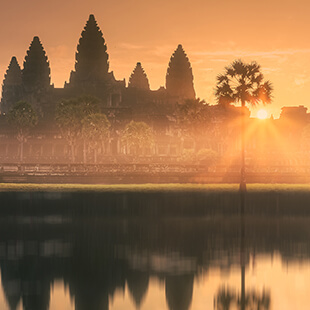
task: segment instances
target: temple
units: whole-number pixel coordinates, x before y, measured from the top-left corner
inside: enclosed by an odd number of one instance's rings
[[[108,47],[94,16],[90,15],[82,32],[76,49],[74,70],[70,74],[69,81],[61,88],[56,88],[51,82],[51,68],[42,41],[36,36],[32,39],[21,69],[17,57],[12,57],[4,78],[0,106],[0,124],[1,136],[0,163],[20,161],[52,163],[73,161],[82,163],[123,161],[124,155],[156,157],[156,161],[164,156],[183,161],[188,159],[206,161],[206,158],[219,158],[224,155],[234,161],[240,146],[240,128],[236,125],[241,115],[241,109],[233,105],[211,105],[196,98],[193,73],[190,61],[182,45],[178,45],[168,61],[165,86],[155,90],[150,89],[150,82],[141,62],[137,62],[128,81],[116,79],[113,72],[109,70],[109,60]],[[76,100],[84,96],[93,97],[98,101],[99,112],[105,114],[111,126],[108,138],[97,146],[96,151],[84,141],[80,131],[75,146],[69,145],[57,124],[56,110],[60,103]],[[279,120],[270,119],[264,130],[269,130],[268,139],[265,139],[264,134],[255,134],[249,138],[247,155],[253,158],[259,154],[273,154],[275,159],[279,159],[279,150],[283,150],[283,141],[273,134],[277,130],[285,134],[292,143],[288,153],[299,153],[302,148],[306,153],[310,147],[310,138],[306,141],[310,131],[306,125],[310,123],[310,118],[305,107],[284,108]],[[14,126],[8,124],[8,114],[18,101],[24,101],[31,105],[38,117],[38,125],[30,129],[23,148],[19,144]],[[152,142],[147,146],[133,146],[129,147],[123,136],[125,127],[132,121],[146,123],[153,132]],[[250,113],[247,109],[249,123],[260,128],[257,121],[249,118]],[[251,131],[257,133],[260,129]]]
[[[91,14],[81,34],[75,56],[75,68],[70,74],[69,82],[65,82],[64,88],[55,88],[51,83],[51,72],[49,62],[43,45],[38,36],[34,36],[26,55],[21,69],[16,58],[12,57],[3,82],[1,105],[1,120],[0,127],[9,134],[10,130],[4,120],[6,115],[17,101],[25,101],[32,105],[39,117],[39,125],[29,142],[28,153],[32,158],[36,154],[44,157],[44,152],[52,157],[61,149],[61,157],[65,158],[67,152],[64,140],[55,140],[58,129],[55,123],[55,114],[56,106],[60,101],[78,97],[82,95],[90,95],[99,99],[101,111],[109,117],[110,121],[118,123],[111,134],[110,145],[106,151],[113,155],[122,153],[122,148],[118,134],[121,127],[132,120],[145,122],[162,133],[169,130],[171,117],[175,108],[174,104],[183,100],[195,98],[192,69],[188,58],[183,48],[179,45],[170,60],[166,78],[166,88],[162,87],[157,90],[151,90],[147,75],[139,61],[137,63],[129,79],[127,87],[125,80],[116,80],[112,71],[109,71],[109,58],[107,45],[93,14]],[[6,145],[4,155],[9,157],[19,151],[17,146],[10,140],[5,140]],[[160,152],[161,148],[160,144],[167,145],[167,139],[172,140],[161,133],[160,142],[154,147],[153,152]],[[39,142],[34,136],[45,136],[45,142],[51,146],[38,146]],[[43,149],[49,149],[48,153]]]

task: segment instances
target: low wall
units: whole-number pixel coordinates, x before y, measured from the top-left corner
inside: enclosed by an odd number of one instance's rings
[[[158,164],[96,164],[88,165],[78,164],[13,164],[0,164],[0,182],[5,183],[63,183],[102,184],[131,183],[238,183],[240,179],[240,166],[223,166],[209,167],[197,164],[166,164],[162,163]],[[263,166],[261,167],[248,167],[246,170],[246,181],[249,183],[310,183],[310,166],[297,167],[283,166]]]

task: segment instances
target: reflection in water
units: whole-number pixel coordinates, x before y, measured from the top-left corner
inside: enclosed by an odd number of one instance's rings
[[[216,309],[220,310],[239,309],[253,309],[266,310],[270,309],[270,296],[269,292],[263,291],[260,295],[260,293],[253,290],[249,292],[244,292],[244,296],[236,295],[236,293],[230,289],[226,289],[223,286],[218,292],[216,298]]]
[[[153,288],[152,280],[156,279],[166,300],[166,308],[171,310],[206,309],[275,309],[272,282],[263,282],[263,288],[247,282],[248,272],[263,256],[273,258],[275,253],[279,253],[283,262],[309,263],[310,251],[310,228],[306,205],[310,202],[310,197],[295,198],[304,204],[288,206],[289,201],[294,201],[293,197],[283,197],[273,192],[260,197],[247,196],[245,212],[240,215],[240,199],[231,193],[209,195],[198,193],[181,197],[179,192],[175,197],[171,194],[144,195],[144,206],[140,197],[126,193],[96,195],[89,200],[82,196],[78,199],[66,194],[55,197],[39,193],[26,196],[4,195],[5,206],[2,211],[2,219],[0,227],[0,262],[2,286],[8,309],[15,310],[22,304],[22,309],[41,310],[49,309],[51,290],[54,282],[62,279],[69,292],[76,310],[96,310],[113,309],[113,301],[123,297],[116,292],[129,292],[130,299],[125,308],[142,309]],[[208,288],[202,292],[206,297],[195,295],[195,290],[204,285],[207,278]],[[205,299],[210,292],[214,292],[208,304],[199,307],[198,300]],[[217,270],[232,277],[238,272],[239,276],[227,282],[227,277],[213,275]],[[160,215],[158,210],[167,207],[165,216]],[[268,216],[262,216],[262,210],[269,207]],[[31,216],[24,220],[25,209]],[[265,202],[261,208],[255,201]],[[213,205],[218,201],[218,209]],[[94,209],[90,210],[92,201]],[[176,216],[172,217],[173,209]],[[176,202],[180,205],[170,205]]]
[[[170,275],[166,277],[165,286],[165,290],[167,302],[170,310],[185,310],[189,309],[192,299],[194,275]]]
[[[245,229],[246,223],[245,213],[246,203],[246,192],[242,190],[240,192],[240,259],[241,281],[241,293],[237,294],[231,289],[224,286],[220,288],[218,292],[214,303],[214,307],[218,310],[227,310],[237,308],[242,310],[251,309],[265,310],[269,310],[270,304],[270,293],[263,291],[262,294],[253,290],[251,291],[246,291],[245,278],[246,258],[248,251],[245,243],[246,239]]]

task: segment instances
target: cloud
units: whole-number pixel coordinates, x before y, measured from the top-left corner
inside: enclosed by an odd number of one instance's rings
[[[267,74],[276,73],[281,71],[281,69],[279,68],[264,67],[264,73]]]
[[[310,79],[307,75],[303,74],[298,74],[300,75],[295,76],[294,81],[294,83],[297,87],[302,88],[306,85],[305,84],[309,82],[310,80]]]
[[[48,56],[60,58],[64,58],[71,57],[72,59],[72,52],[67,45],[60,45],[56,46],[52,46],[48,48]]]
[[[127,43],[120,43],[120,47],[124,49],[130,50],[134,50],[145,49],[146,47],[142,45],[138,45]]]
[[[198,68],[199,71],[205,71],[209,72],[210,71],[214,71],[214,69],[212,68]]]
[[[228,62],[228,59],[216,58],[212,59],[209,59],[209,61],[216,62]]]

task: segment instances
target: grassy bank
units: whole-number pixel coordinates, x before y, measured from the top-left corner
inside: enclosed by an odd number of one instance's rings
[[[86,184],[34,184],[4,183],[0,183],[0,192],[13,191],[48,191],[55,192],[59,191],[76,192],[111,192],[124,191],[141,192],[174,191],[172,192],[178,191],[182,192],[185,191],[198,192],[202,191],[219,192],[237,192],[239,188],[239,184],[114,184],[110,185]],[[249,184],[247,186],[248,192],[310,192],[310,184]]]

